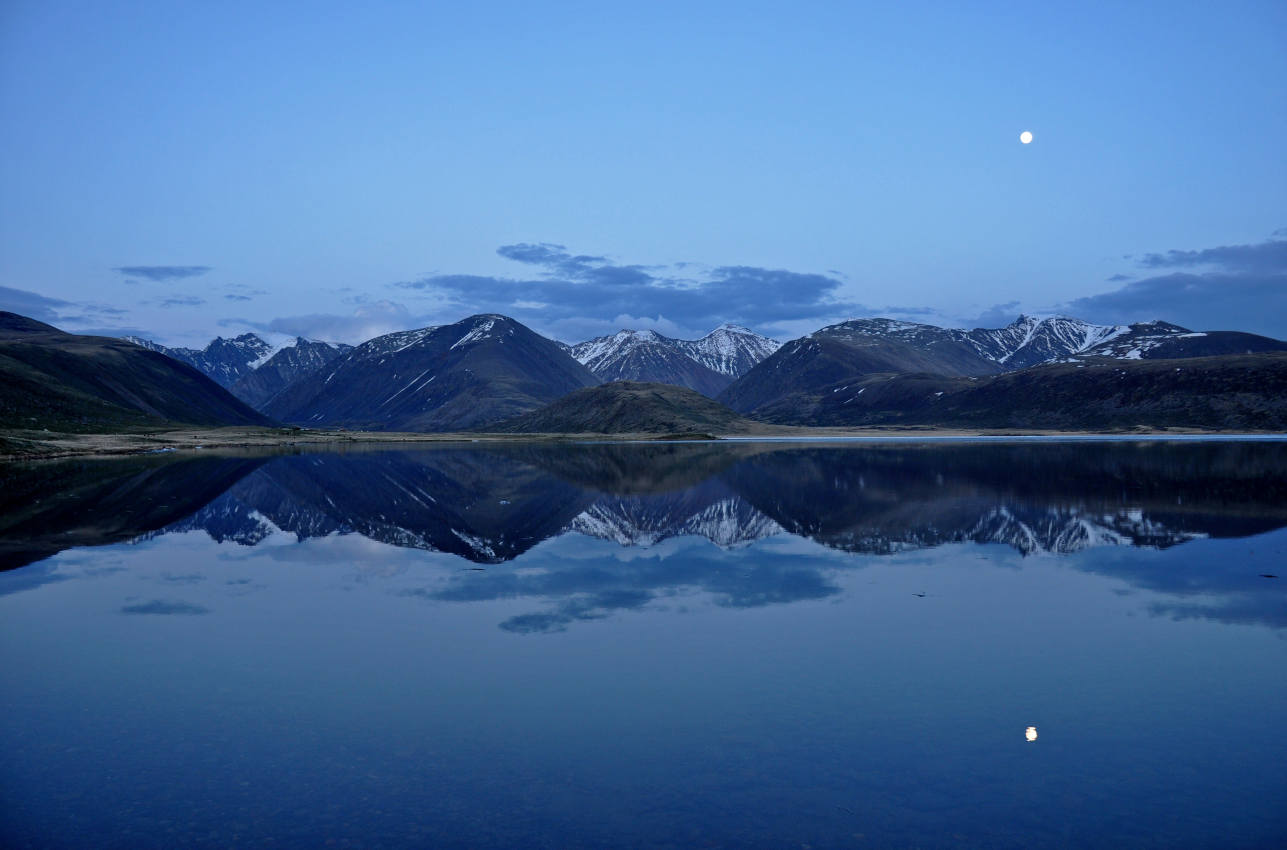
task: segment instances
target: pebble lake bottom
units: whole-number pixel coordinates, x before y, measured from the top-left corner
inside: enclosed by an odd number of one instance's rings
[[[0,538],[0,704],[0,845],[13,848],[336,847],[1262,848],[1287,844],[1287,576],[1287,444],[1280,442],[1057,442],[802,445],[756,444],[447,447],[405,452],[274,454],[199,459],[160,457],[10,466]]]

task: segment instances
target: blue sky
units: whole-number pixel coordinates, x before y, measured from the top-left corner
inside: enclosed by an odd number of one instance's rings
[[[731,320],[786,338],[852,315],[890,315],[949,324],[997,324],[1022,312],[1068,312],[1096,321],[1164,318],[1201,329],[1245,329],[1287,338],[1287,7],[1284,3],[790,3],[195,4],[5,2],[0,20],[0,305],[76,330],[139,332],[178,345],[252,329],[356,341],[378,333],[498,310],[569,341],[633,325],[689,336]]]

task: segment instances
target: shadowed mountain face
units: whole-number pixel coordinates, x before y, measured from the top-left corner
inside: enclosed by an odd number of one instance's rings
[[[877,557],[952,544],[1001,544],[1024,555],[1073,555],[1104,547],[1172,548],[1198,539],[1247,537],[1287,527],[1287,442],[1104,442],[830,446],[749,442],[745,443],[554,445],[523,443],[404,452],[341,452],[253,457],[162,458],[6,466],[0,548],[12,568],[71,547],[200,530],[216,540],[252,547],[284,532],[302,540],[354,534],[395,547],[450,553],[474,563],[499,565],[519,558],[543,541],[572,534],[644,549],[674,538],[704,538],[720,550],[739,549],[769,538],[801,537],[838,552]],[[577,598],[558,602],[550,612],[506,626],[520,632],[557,629],[612,609],[642,606],[673,582],[710,589],[735,606],[823,597],[837,591],[820,563],[780,565],[764,554],[765,569],[706,575],[699,566],[652,566],[645,570],[567,565],[554,577],[489,576],[485,583],[434,589],[434,599],[464,598],[460,594],[549,595],[557,586]],[[1136,570],[1121,577],[1135,584],[1174,593],[1251,593],[1264,581],[1228,563],[1181,575]],[[1093,571],[1114,572],[1112,560],[1076,561]]]
[[[780,398],[767,397],[755,408],[754,417],[782,424],[853,426],[915,423],[964,428],[1107,430],[1138,426],[1280,431],[1287,427],[1287,353],[1268,352],[1248,355],[1228,355],[1178,360],[1144,359],[1120,360],[1100,359],[1035,367],[993,376],[973,377],[888,373],[846,377],[820,376],[812,390],[800,389]]]
[[[13,569],[48,557],[72,546],[96,546],[126,541],[173,524],[193,514],[268,459],[264,457],[207,456],[176,462],[164,456],[151,455],[97,461],[67,460],[27,464],[0,464],[0,570]]]
[[[470,317],[457,323],[376,337],[346,353],[315,373],[289,384],[267,402],[263,410],[278,419],[303,425],[335,425],[376,430],[434,431],[464,429],[518,415],[580,388],[599,384],[599,380],[555,343],[507,317],[489,314]]]
[[[55,328],[15,314],[0,312],[0,428],[76,431],[106,431],[124,427],[181,423],[209,426],[232,425],[269,425],[271,421],[244,404],[196,369],[164,355],[120,339],[64,333]]]

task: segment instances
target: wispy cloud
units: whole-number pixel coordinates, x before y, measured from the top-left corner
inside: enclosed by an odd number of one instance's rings
[[[162,299],[159,303],[160,306],[166,308],[199,306],[205,303],[205,299],[197,296],[173,296]]]
[[[203,275],[211,271],[213,267],[198,265],[185,266],[171,265],[139,265],[131,266],[112,267],[127,278],[142,279],[158,282],[188,278]]]

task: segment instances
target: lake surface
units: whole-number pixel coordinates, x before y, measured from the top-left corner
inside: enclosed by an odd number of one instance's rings
[[[477,445],[426,450],[172,456],[0,466],[0,845],[17,848],[372,847],[1275,847],[1287,842],[1287,443],[1205,441],[879,444]]]

